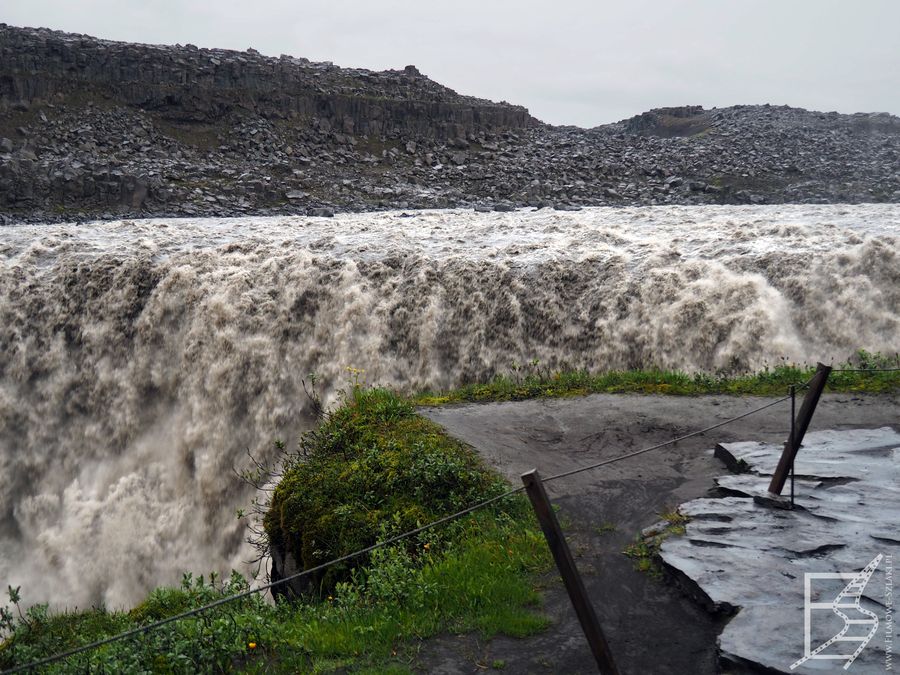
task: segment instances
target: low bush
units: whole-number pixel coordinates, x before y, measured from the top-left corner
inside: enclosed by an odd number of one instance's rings
[[[477,631],[485,639],[500,633],[519,637],[542,629],[549,622],[537,612],[539,601],[533,578],[551,564],[548,550],[525,498],[512,495],[470,515],[382,548],[319,577],[313,591],[290,602],[267,603],[258,593],[57,662],[41,670],[49,672],[166,673],[223,672],[409,672],[416,659],[415,641],[446,631]],[[440,427],[416,415],[410,403],[388,391],[354,385],[339,408],[327,414],[319,428],[302,436],[299,452],[286,456],[282,476],[264,516],[269,548],[285,547],[308,567],[425,524],[508,490],[508,483],[482,463],[472,449],[448,437]],[[227,580],[186,575],[180,588],[157,588],[139,605],[126,613],[100,609],[52,614],[42,605],[20,615],[11,608],[0,608],[0,669],[19,666],[219,600],[249,588],[242,576],[235,574]],[[13,607],[17,607],[19,591],[10,588]]]
[[[416,528],[508,490],[507,482],[487,468],[471,448],[449,437],[440,426],[416,414],[411,404],[388,390],[353,386],[343,405],[325,417],[320,427],[302,436],[299,453],[289,457],[264,517],[264,527],[270,549],[280,555],[289,554],[304,570],[369,546],[380,540]],[[351,569],[365,560],[359,559],[328,568],[315,579],[318,594],[330,593],[337,581],[347,579]],[[410,555],[420,554],[414,538],[407,545]],[[441,546],[442,536],[429,533],[434,546]]]

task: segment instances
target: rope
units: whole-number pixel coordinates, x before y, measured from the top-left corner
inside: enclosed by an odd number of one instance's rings
[[[668,446],[689,438],[694,437],[744,418],[781,403],[790,399],[790,395],[779,399],[735,417],[697,431],[677,437],[661,443],[613,458],[605,460],[583,467],[553,475],[543,479],[544,483],[554,480],[571,476],[579,473],[597,468]]]
[[[38,668],[127,638],[146,633],[173,622],[194,616],[214,608],[273,588],[310,574],[317,572],[339,563],[356,558],[378,549],[408,538],[471,513],[524,490],[524,485],[480,502],[472,506],[409,531],[394,536],[365,548],[337,558],[268,584],[219,599],[207,604],[157,621],[147,625],[136,628],[20,666],[4,671],[0,675],[8,675]]]
[[[361,549],[273,582],[226,597],[196,608],[99,640],[0,673],[0,675],[10,675],[48,665],[68,658],[127,638],[146,633],[173,622],[194,616],[214,608],[276,587],[335,565],[361,556],[383,547],[411,537],[438,526],[474,512],[526,489],[522,486],[510,490],[440,519]],[[543,483],[567,477],[604,466],[662,448],[724,426],[789,400],[791,396],[786,396],[727,420],[655,445],[576,469],[556,474],[542,479]]]
[[[811,384],[815,378],[815,374],[806,381],[806,382],[801,384],[797,383],[789,386],[788,391],[790,391],[790,387],[794,387],[796,391],[801,391],[810,387]]]
[[[889,368],[879,369],[875,368],[869,369],[862,368],[858,369],[850,369],[847,368],[843,369],[834,369],[830,372],[835,373],[847,372],[866,373],[896,372],[900,372],[900,368]]]

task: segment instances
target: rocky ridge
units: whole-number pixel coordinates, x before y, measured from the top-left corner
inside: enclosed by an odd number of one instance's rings
[[[479,210],[506,210],[526,206],[572,209],[590,205],[900,201],[900,118],[886,114],[844,115],[765,105],[705,110],[697,106],[654,110],[625,121],[589,129],[550,126],[533,119],[523,107],[463,96],[426,78],[415,67],[381,72],[344,68],[299,58],[184,46],[135,45],[40,29],[18,28],[0,24],[0,222],[133,216],[238,215],[257,213],[308,213],[314,215],[388,208],[474,207]]]

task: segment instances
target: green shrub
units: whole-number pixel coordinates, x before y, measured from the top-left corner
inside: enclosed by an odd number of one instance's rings
[[[470,515],[377,550],[319,579],[323,593],[270,605],[257,593],[171,623],[134,638],[126,638],[55,663],[47,672],[132,672],[165,673],[224,672],[406,672],[415,652],[414,641],[443,632],[477,630],[485,639],[500,633],[519,637],[543,629],[548,621],[534,611],[539,602],[532,577],[549,566],[549,553],[526,500],[514,495]],[[315,564],[429,522],[505,491],[509,485],[482,464],[473,450],[449,437],[437,426],[415,414],[410,403],[386,390],[356,386],[337,410],[326,415],[322,425],[302,438],[300,452],[288,457],[263,524],[273,546],[284,545],[304,556],[304,564]],[[18,619],[10,608],[0,606],[0,668],[20,665],[199,607],[248,588],[247,582],[236,574],[222,584],[214,574],[207,579],[186,574],[180,588],[158,588],[129,612],[109,612],[101,608],[53,615],[40,605]],[[20,597],[10,589],[14,607]]]
[[[413,529],[502,492],[508,487],[498,475],[486,468],[473,450],[448,436],[438,425],[415,414],[412,404],[387,390],[354,387],[342,406],[325,417],[321,426],[301,438],[301,453],[289,460],[262,522],[272,550],[289,553],[305,569],[370,546],[380,539]],[[351,568],[366,561],[361,559],[329,568],[315,579],[321,593],[330,592],[338,581],[347,579]],[[407,543],[410,555],[419,555],[415,538]]]
[[[219,672],[231,669],[239,658],[246,654],[249,641],[259,634],[272,610],[259,595],[252,595],[205,612],[200,617],[172,622],[155,630],[99,647],[45,667],[41,672],[141,672],[164,673]],[[0,647],[0,667],[7,668],[32,662],[194,608],[247,589],[249,584],[236,572],[228,581],[218,584],[214,574],[207,583],[202,576],[195,579],[185,574],[181,589],[163,588],[154,590],[145,601],[129,612],[109,612],[101,607],[79,612],[48,613],[45,606],[33,607],[23,619],[13,626],[11,633]]]

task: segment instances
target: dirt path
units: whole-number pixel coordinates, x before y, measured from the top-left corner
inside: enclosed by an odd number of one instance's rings
[[[674,588],[633,569],[631,560],[620,553],[641,529],[656,522],[660,513],[690,499],[702,496],[713,486],[712,479],[726,470],[710,453],[716,443],[741,440],[784,441],[789,427],[788,402],[727,426],[667,448],[548,484],[547,489],[567,524],[567,538],[622,674],[701,674],[717,672],[716,637],[726,619],[711,616]],[[545,476],[645,447],[733,417],[765,403],[769,399],[714,396],[698,398],[598,395],[583,398],[456,406],[423,410],[425,415],[477,449],[515,484],[520,484],[520,474],[535,467]],[[559,580],[548,577],[544,610],[555,622],[542,634],[521,640],[501,637],[483,644],[474,636],[446,636],[423,644],[418,658],[423,671],[442,674],[483,672],[494,664],[514,673],[596,673],[588,647]],[[810,429],[841,429],[888,426],[900,430],[900,397],[830,395],[823,396]]]

